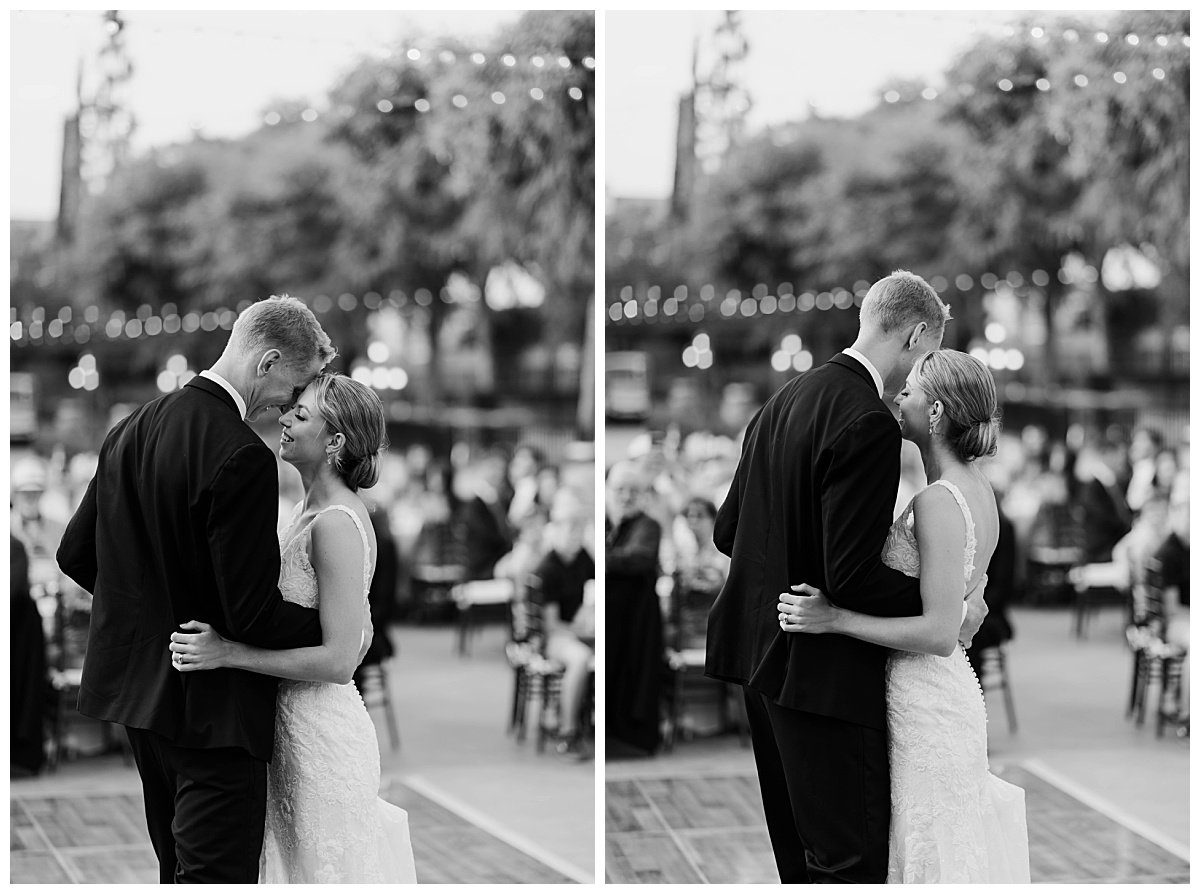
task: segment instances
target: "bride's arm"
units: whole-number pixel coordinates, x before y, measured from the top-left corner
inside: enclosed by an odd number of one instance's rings
[[[320,595],[319,614],[323,640],[320,646],[280,650],[265,649],[223,639],[207,625],[193,621],[181,627],[201,632],[172,634],[171,651],[183,661],[174,666],[184,672],[228,667],[294,680],[339,683],[350,682],[361,658],[364,635],[364,615],[366,611],[363,594],[364,543],[352,519],[339,511],[321,516],[312,527],[310,560],[316,575]]]
[[[934,487],[924,491],[916,498],[914,528],[921,559],[920,581],[922,612],[920,616],[891,618],[862,614],[835,606],[822,596],[810,596],[799,593],[780,595],[781,626],[786,632],[837,633],[898,650],[949,656],[958,642],[965,590],[963,560],[966,532],[964,517],[954,498],[944,487]],[[783,618],[788,613],[800,616],[795,622]]]

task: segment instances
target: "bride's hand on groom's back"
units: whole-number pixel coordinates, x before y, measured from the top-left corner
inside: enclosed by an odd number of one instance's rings
[[[791,588],[792,592],[780,593],[778,607],[780,628],[786,632],[798,632],[814,634],[837,632],[837,626],[839,609],[830,602],[819,589],[806,584],[799,584]]]
[[[230,643],[223,638],[207,623],[192,620],[180,625],[180,630],[172,633],[169,647],[172,654],[172,665],[177,671],[184,672],[214,669],[227,666],[230,653]]]
[[[959,635],[959,641],[964,650],[970,647],[972,641],[986,617],[988,610],[984,597],[988,577],[985,573],[975,587],[965,598],[965,609],[962,624]]]
[[[368,610],[365,615],[362,634],[358,656],[358,663],[361,664],[373,640],[373,624]]]

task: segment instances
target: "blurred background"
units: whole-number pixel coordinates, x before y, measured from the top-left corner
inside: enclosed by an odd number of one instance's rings
[[[565,668],[546,655],[541,600],[582,602],[594,490],[594,24],[591,12],[170,12],[95,10],[13,13],[10,200],[10,449],[14,614],[12,759],[14,811],[13,882],[154,879],[122,732],[98,728],[72,710],[86,639],[89,598],[64,580],[52,561],[59,536],[91,476],[104,434],[133,407],[182,386],[219,355],[238,312],[269,294],[295,294],[312,308],[340,352],[334,368],[374,387],[386,406],[390,445],[380,482],[368,495],[383,552],[371,595],[377,639],[358,680],[379,725],[387,797],[409,808],[422,881],[591,880],[594,843],[589,666],[570,679],[579,694],[558,700]],[[577,571],[566,597],[536,574],[551,552]],[[441,849],[475,836],[483,842],[479,864],[445,860]],[[302,497],[298,474],[280,463],[281,513]],[[269,417],[255,427],[273,447],[279,428]],[[528,663],[538,663],[537,692],[524,685]],[[98,843],[117,848],[112,858],[95,855]],[[114,833],[112,814],[133,817]]]
[[[1004,414],[1001,451],[988,465],[1008,532],[990,571],[989,618],[972,654],[988,698],[993,766],[1028,789],[1035,881],[1186,881],[1188,828],[1189,284],[1190,16],[1186,11],[1004,12],[733,12],[607,14],[606,51],[621,62],[606,72],[605,461],[609,476],[607,586],[637,589],[656,611],[607,620],[607,644],[639,669],[607,703],[608,730],[629,733],[608,744],[608,878],[612,881],[770,881],[773,869],[736,694],[702,678],[705,617],[724,578],[726,559],[711,549],[712,519],[732,479],[745,426],[765,399],[790,378],[824,362],[854,340],[862,297],[873,282],[900,267],[924,276],[953,309],[944,344],[979,356],[996,376]],[[906,443],[897,510],[926,482],[915,448]],[[672,835],[670,848],[638,811],[653,804]],[[1086,825],[1088,846],[1061,835],[1064,822]],[[632,568],[632,555],[655,554],[654,568]],[[697,799],[713,799],[711,812],[683,809]],[[729,826],[738,828],[739,853],[730,855]]]

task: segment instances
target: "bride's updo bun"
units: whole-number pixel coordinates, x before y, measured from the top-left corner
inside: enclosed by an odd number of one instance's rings
[[[989,370],[980,360],[965,353],[949,349],[941,349],[929,353],[919,360],[916,365],[917,381],[931,406],[935,400],[942,403],[944,410],[941,430],[949,444],[963,461],[969,462],[980,457],[993,455],[997,452],[1000,418],[995,382]]]
[[[344,434],[345,442],[332,461],[333,468],[347,485],[354,490],[372,487],[378,480],[381,454],[387,447],[386,423],[382,401],[371,388],[347,376],[333,373],[321,373],[313,383],[315,410],[324,419],[330,431]]]
[[[368,456],[359,457],[352,467],[346,470],[342,476],[351,489],[370,488],[378,481],[379,473],[379,454],[375,453]]]

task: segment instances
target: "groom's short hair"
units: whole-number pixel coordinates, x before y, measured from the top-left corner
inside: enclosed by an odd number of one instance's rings
[[[279,349],[285,364],[308,364],[318,357],[324,366],[336,357],[337,351],[311,310],[298,299],[285,294],[261,300],[253,304],[239,315],[234,324],[230,339],[230,346],[239,352],[258,353],[273,349]]]
[[[905,270],[896,270],[890,275],[881,279],[871,286],[861,305],[860,314],[860,326],[874,328],[885,334],[893,334],[901,330],[908,330],[920,322],[925,322],[931,330],[940,331],[949,317],[949,309],[941,300],[937,293],[922,277]]]

